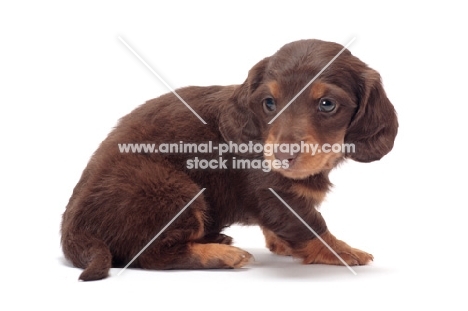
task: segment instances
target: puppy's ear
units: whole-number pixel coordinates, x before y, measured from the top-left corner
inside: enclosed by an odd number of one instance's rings
[[[368,69],[364,75],[364,85],[361,92],[361,97],[358,109],[348,128],[345,138],[345,143],[354,143],[356,152],[347,154],[347,157],[360,162],[370,162],[378,160],[392,150],[398,129],[398,125],[397,116],[393,106],[387,97],[382,85],[380,75],[372,69]]]
[[[251,69],[245,82],[236,89],[229,101],[227,109],[222,111],[220,115],[219,128],[222,135],[225,140],[234,142],[238,144],[261,139],[261,125],[249,105],[251,95],[259,86],[263,79],[265,70],[270,59],[267,57],[258,63]]]

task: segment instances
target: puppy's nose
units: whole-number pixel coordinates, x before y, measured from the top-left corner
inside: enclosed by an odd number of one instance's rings
[[[292,154],[289,152],[284,152],[278,151],[274,153],[276,159],[281,160],[279,161],[288,160],[289,162],[290,163],[295,160],[298,154],[297,152],[293,152]]]

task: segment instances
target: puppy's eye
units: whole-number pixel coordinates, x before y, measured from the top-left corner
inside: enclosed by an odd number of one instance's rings
[[[267,113],[274,112],[276,109],[276,104],[273,98],[267,98],[263,100],[263,107],[265,112]]]
[[[323,112],[332,112],[336,107],[336,106],[335,102],[331,100],[326,98],[322,98],[319,102],[319,106],[318,109]]]

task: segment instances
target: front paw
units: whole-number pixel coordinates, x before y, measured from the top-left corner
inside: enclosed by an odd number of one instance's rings
[[[265,237],[266,243],[267,248],[272,252],[279,255],[290,256],[292,255],[292,251],[291,247],[287,244],[287,242],[278,237],[276,234],[269,230],[263,227],[262,228]]]
[[[322,259],[315,263],[329,264],[340,265],[344,265],[343,260],[348,266],[364,265],[369,264],[374,259],[373,255],[356,248],[352,248],[347,245],[349,249],[342,251],[337,252],[337,254],[342,260],[338,259],[334,253],[332,257],[325,255]],[[332,252],[327,249],[327,251]]]
[[[310,241],[296,252],[296,255],[302,258],[305,264],[318,264],[341,265],[345,263],[350,266],[363,265],[370,263],[374,259],[373,255],[358,249],[353,248],[344,242],[335,238],[331,233],[327,231],[320,236],[323,241],[317,238]],[[333,252],[323,243],[325,242],[333,251]]]

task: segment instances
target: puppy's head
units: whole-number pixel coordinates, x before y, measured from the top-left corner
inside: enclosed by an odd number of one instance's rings
[[[379,74],[351,54],[348,50],[343,51],[322,73],[323,68],[344,48],[339,44],[315,40],[302,40],[285,45],[276,54],[261,61],[251,69],[245,82],[235,91],[228,109],[222,113],[220,121],[220,130],[226,140],[244,144],[250,141],[262,141],[269,146],[264,155],[267,160],[279,160],[288,165],[275,169],[288,178],[301,179],[331,169],[343,158],[350,158],[362,162],[369,162],[379,160],[392,149],[398,126],[395,110],[388,99],[382,86]]]

